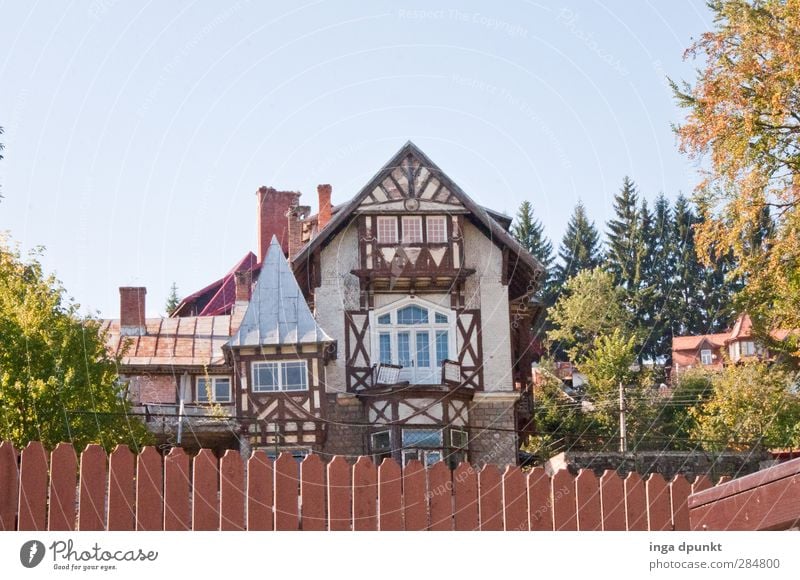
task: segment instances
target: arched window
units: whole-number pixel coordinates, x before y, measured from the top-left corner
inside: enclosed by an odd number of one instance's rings
[[[399,380],[417,384],[441,384],[441,369],[444,360],[455,358],[455,316],[453,312],[420,298],[408,298],[376,310],[373,317],[372,348],[374,362],[403,366]]]

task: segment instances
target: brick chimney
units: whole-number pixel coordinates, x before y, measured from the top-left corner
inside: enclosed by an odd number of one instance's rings
[[[146,335],[145,306],[146,287],[120,287],[120,335],[141,336]]]
[[[288,211],[286,215],[288,236],[288,251],[287,255],[290,260],[297,254],[303,245],[302,236],[303,225],[302,220],[307,217],[310,212],[310,206],[295,206]]]
[[[287,220],[287,212],[297,204],[301,194],[297,192],[285,191],[278,191],[270,187],[262,186],[257,190],[258,214],[258,258],[259,262],[263,261],[273,235],[277,236],[285,255],[289,251]]]
[[[248,271],[238,271],[234,273],[235,279],[235,302],[249,302],[251,298],[253,276],[252,271],[246,270]]]
[[[321,184],[317,186],[319,205],[317,231],[321,231],[327,224],[330,221],[332,208],[331,202],[332,186],[329,184]]]

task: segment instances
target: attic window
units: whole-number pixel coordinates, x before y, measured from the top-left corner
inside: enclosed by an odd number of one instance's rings
[[[377,218],[377,237],[378,243],[397,243],[398,239],[397,223],[397,219],[393,217],[382,216]]]
[[[703,365],[711,365],[713,361],[712,352],[710,349],[702,349],[701,352],[701,361]]]
[[[422,220],[421,216],[404,216],[402,219],[402,229],[403,243],[409,244],[420,243],[422,242]]]
[[[427,226],[427,239],[429,243],[445,243],[447,240],[446,225],[446,220],[444,216],[430,216],[426,218]]]

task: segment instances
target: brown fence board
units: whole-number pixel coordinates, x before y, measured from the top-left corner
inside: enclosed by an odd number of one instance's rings
[[[528,531],[528,519],[527,488],[524,476],[519,467],[513,466],[508,466],[503,474],[502,489],[502,502],[504,513],[504,529],[507,531]]]
[[[553,531],[553,519],[551,489],[551,479],[542,467],[535,467],[528,473],[527,482],[529,517],[529,528],[533,531]]]
[[[109,457],[108,500],[108,530],[119,531],[131,531],[135,529],[135,456],[126,445],[117,445]]]
[[[4,482],[0,487],[0,531],[12,531],[16,529],[17,512],[19,505],[19,477],[17,461],[17,453],[12,443],[4,440],[0,445],[0,482]]]
[[[351,468],[343,456],[335,456],[327,466],[328,496],[328,529],[334,531],[345,531],[351,529],[352,508],[351,503]]]
[[[406,465],[402,472],[404,529],[408,531],[417,531],[426,530],[428,526],[428,521],[426,491],[426,476],[424,468],[419,460],[411,460]]]
[[[575,481],[577,507],[578,529],[582,531],[598,531],[602,530],[602,516],[599,481],[592,469],[581,469],[578,474]]]
[[[688,531],[690,528],[690,524],[688,502],[688,498],[691,492],[691,486],[685,476],[677,474],[670,483],[670,501],[671,505],[673,530],[682,531]]]
[[[441,461],[428,468],[427,467],[430,524],[429,529],[436,531],[451,531],[453,527],[453,505],[451,472],[445,463]]]
[[[380,530],[399,531],[403,529],[401,470],[397,462],[387,457],[382,462],[378,469],[378,509],[379,517],[378,526]]]
[[[205,531],[219,530],[219,520],[218,490],[219,472],[216,458],[210,449],[203,449],[193,458],[193,478],[192,525],[194,530]]]
[[[107,457],[103,448],[97,444],[89,444],[81,454],[80,461],[80,485],[78,526],[80,531],[97,531],[105,529],[105,496],[107,485]]]
[[[461,462],[453,473],[453,483],[455,514],[455,529],[462,531],[472,531],[479,530],[479,515],[477,474],[473,467],[467,462]]]
[[[377,529],[377,470],[372,461],[367,456],[361,456],[353,467],[353,477],[352,481],[353,491],[353,529],[357,531],[371,531]]]
[[[42,444],[38,442],[30,442],[22,451],[20,461],[18,525],[18,530],[33,531],[46,531],[47,490],[48,484],[48,471],[47,458]]]
[[[704,475],[697,476],[694,480],[691,487],[692,491],[692,494],[696,494],[713,487],[713,485],[710,479],[707,475],[703,474]]]
[[[238,531],[246,529],[245,522],[245,499],[244,466],[243,460],[239,452],[229,449],[225,453],[220,461],[220,529],[224,531]]]
[[[191,530],[190,482],[189,458],[182,449],[174,447],[164,459],[164,530],[170,531]]]
[[[248,461],[247,478],[247,529],[265,531],[273,529],[274,525],[273,503],[274,467],[273,463],[263,451],[254,451]]]
[[[553,476],[551,482],[552,487],[553,509],[554,527],[556,531],[577,531],[577,519],[575,489],[575,479],[569,471],[563,469],[557,471]]]
[[[627,529],[633,531],[647,531],[647,501],[644,483],[641,477],[638,473],[632,472],[624,479],[624,483],[626,514],[626,521]]]
[[[299,480],[298,463],[291,453],[281,452],[274,463],[275,481],[275,529],[282,531],[293,531],[299,529],[298,492],[299,488]]]
[[[494,465],[485,465],[478,474],[479,505],[480,525],[480,530],[503,530],[502,486],[502,479],[498,468]]]
[[[145,446],[137,458],[136,479],[136,530],[153,531],[163,530],[164,523],[163,510],[164,506],[163,485],[163,473],[162,458],[153,446]]]
[[[672,526],[672,519],[669,488],[663,477],[657,473],[652,473],[645,482],[645,486],[648,518],[647,521],[647,529],[651,531],[664,531],[671,530]]]
[[[72,444],[62,442],[51,452],[50,461],[50,481],[49,492],[48,529],[52,531],[74,531],[76,527],[76,499],[77,457]]]
[[[319,531],[324,531],[326,527],[325,500],[325,466],[318,455],[312,454],[304,458],[300,466],[301,521],[302,530]]]
[[[603,530],[608,531],[622,531],[626,530],[625,500],[625,494],[623,481],[615,471],[611,470],[606,470],[600,478],[601,502],[603,517]]]

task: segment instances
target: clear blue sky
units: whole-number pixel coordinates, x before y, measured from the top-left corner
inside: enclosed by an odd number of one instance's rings
[[[556,246],[577,199],[581,197],[602,231],[623,176],[630,175],[650,201],[662,190],[670,197],[693,190],[696,168],[678,152],[670,124],[680,119],[665,78],[691,79],[696,63],[682,61],[689,42],[712,25],[703,1],[583,2],[314,2],[123,2],[119,0],[0,2],[0,125],[5,126],[5,159],[0,162],[0,226],[24,247],[46,246],[45,267],[56,274],[84,310],[117,317],[120,285],[147,285],[149,315],[158,315],[173,280],[182,296],[214,280],[256,244],[255,190],[262,184],[305,192],[303,202],[316,207],[316,184],[332,183],[334,204],[349,199],[406,140],[413,140],[478,202],[513,215],[521,200],[530,200]]]

